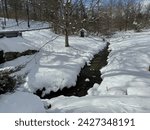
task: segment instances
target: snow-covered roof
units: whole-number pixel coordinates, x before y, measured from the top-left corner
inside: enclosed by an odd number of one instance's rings
[[[80,28],[80,33],[82,31],[87,32],[87,30],[83,28],[81,30]]]

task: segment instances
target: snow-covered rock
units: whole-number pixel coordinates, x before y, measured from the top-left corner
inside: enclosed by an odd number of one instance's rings
[[[87,78],[86,77],[85,82],[89,82],[91,80]]]

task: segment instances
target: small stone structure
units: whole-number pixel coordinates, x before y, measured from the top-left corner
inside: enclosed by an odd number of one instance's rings
[[[83,28],[78,32],[80,33],[80,37],[87,37],[87,31]]]

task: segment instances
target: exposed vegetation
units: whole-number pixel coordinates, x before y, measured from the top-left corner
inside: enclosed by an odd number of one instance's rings
[[[19,71],[25,66],[23,65],[15,67],[11,68],[8,68],[0,69],[0,94],[3,94],[9,92],[13,92],[17,87],[18,86],[24,83],[25,81],[24,79],[26,75],[27,74],[23,75],[16,75],[15,72]]]

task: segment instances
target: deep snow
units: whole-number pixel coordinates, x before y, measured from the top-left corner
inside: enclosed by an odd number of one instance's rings
[[[4,38],[0,39],[1,41],[1,47],[5,52],[10,51],[17,51],[21,52],[26,50],[29,49],[35,49],[39,50],[40,49],[39,53],[33,56],[27,56],[19,58],[13,61],[7,62],[5,62],[7,63],[0,65],[4,67],[15,66],[19,66],[20,64],[24,64],[27,62],[29,62],[22,72],[19,72],[19,74],[23,72],[24,74],[28,73],[27,77],[26,78],[26,82],[22,87],[22,89],[26,89],[25,90],[30,92],[34,92],[39,89],[41,89],[45,87],[46,89],[44,93],[48,93],[51,91],[57,91],[58,89],[62,89],[65,87],[70,87],[75,85],[76,84],[77,76],[79,73],[82,67],[92,59],[94,54],[98,53],[101,50],[106,46],[106,43],[102,42],[103,41],[99,38],[81,38],[77,36],[71,36],[69,40],[70,40],[70,47],[65,49],[64,44],[64,36],[60,36],[56,39],[57,35],[56,35],[47,29],[46,29],[44,30],[25,32],[23,33],[23,37],[11,38]],[[41,47],[48,42],[48,44],[42,48]],[[52,40],[55,39],[54,41]]]
[[[38,96],[31,94],[33,93],[20,92],[18,91],[12,94],[6,93],[8,94],[2,95],[0,95],[0,113],[20,113],[18,112],[23,113],[31,113],[35,112],[37,113],[41,113],[45,112],[45,110],[43,104]]]
[[[106,45],[101,39],[95,38],[96,40],[89,38],[82,38],[75,36],[71,36],[70,39],[70,47],[65,49],[64,44],[64,38],[65,37],[61,36],[55,40],[51,42],[50,42],[40,50],[40,52],[33,56],[28,56],[22,57],[10,62],[6,62],[3,66],[4,67],[13,66],[17,66],[26,62],[30,61],[27,65],[22,71],[21,73],[23,72],[28,74],[26,78],[26,82],[23,86],[22,84],[22,89],[31,92],[36,92],[36,90],[44,88],[46,89],[44,93],[48,93],[51,91],[56,91],[65,87],[70,87],[75,85],[76,84],[77,76],[79,73],[82,67],[84,67],[85,63],[90,61],[93,57],[93,55],[97,53],[105,47]],[[23,38],[21,38],[26,40],[24,42],[28,41],[29,48],[40,48],[48,41],[56,37],[50,30],[44,30],[40,31],[34,31],[23,33]],[[20,50],[26,47],[26,44],[21,44]],[[17,45],[17,42],[13,43]]]
[[[23,37],[19,37],[11,39],[5,39],[7,38],[0,39],[0,48],[4,49],[4,51],[22,51],[33,48],[41,51],[33,56],[26,56],[15,59],[17,60],[10,61],[0,65],[1,68],[17,66],[29,62],[24,69],[16,73],[18,75],[27,74],[25,83],[17,89],[17,91],[12,94],[5,94],[0,96],[0,112],[150,112],[150,72],[148,71],[150,63],[150,30],[141,33],[127,32],[119,32],[110,39],[110,48],[111,52],[108,58],[108,65],[101,70],[103,80],[101,84],[96,84],[88,91],[88,95],[84,97],[66,97],[62,96],[49,100],[48,99],[42,100],[31,93],[34,92],[38,89],[46,88],[46,91],[42,94],[52,91],[56,91],[66,86],[70,87],[75,84],[76,80],[81,68],[83,67],[86,62],[88,63],[99,50],[103,49],[106,44],[102,42],[102,40],[98,38],[82,38],[75,36],[70,36],[70,48],[64,48],[64,36],[58,36],[54,34],[49,30],[43,30],[41,31],[32,31],[23,33]],[[51,104],[52,107],[47,110],[45,108]],[[41,49],[40,48],[47,42],[49,43]],[[58,37],[54,41],[49,41],[53,38]]]
[[[101,70],[103,81],[96,91],[100,94],[97,95],[104,95],[102,94],[109,95],[133,95],[146,96],[150,96],[149,91],[150,93],[150,73],[148,70],[150,63],[150,50],[149,52],[150,44],[150,37],[149,39],[150,32],[137,33],[137,34],[131,32],[125,35],[129,37],[127,37],[122,41],[117,41],[119,40],[114,38],[110,39],[110,43],[111,41],[110,50],[111,50],[108,61],[108,65]]]
[[[43,101],[45,105],[47,105],[51,104],[52,108],[46,111],[46,112],[55,113],[131,113],[140,112],[144,113],[146,112],[150,112],[150,102],[149,97],[130,96],[129,97],[125,96],[94,96],[76,97],[68,97],[60,96],[60,97],[49,100],[45,100]]]
[[[65,49],[64,42],[65,37],[63,36],[58,36],[47,29],[44,30],[32,31],[23,33],[22,37],[10,38],[4,38],[0,39],[0,48],[4,50],[6,52],[11,51],[15,52],[16,51],[22,52],[29,49],[35,49],[40,51],[41,52],[34,54],[36,55],[28,56],[23,56],[12,61],[6,62],[5,63],[0,65],[1,68],[18,66],[24,64],[28,64],[22,70],[16,73],[18,75],[26,75],[25,83],[17,88],[18,91],[23,91],[31,93],[36,92],[36,90],[45,88],[45,90],[42,94],[48,93],[51,91],[56,91],[65,87],[70,87],[75,85],[76,84],[77,76],[79,73],[82,67],[87,63],[89,64],[90,60],[92,59],[94,55],[104,48],[107,45],[99,38],[94,37],[92,38],[81,38],[77,36],[70,36],[69,39],[70,43],[70,47]],[[17,94],[15,98],[19,98]],[[48,43],[44,46],[42,46],[46,43]],[[31,99],[32,101],[32,96]],[[8,101],[9,103],[9,98]],[[17,108],[17,103],[16,106]]]
[[[101,85],[96,84],[88,91],[88,95],[84,97],[80,98],[76,97],[65,97],[61,96],[57,98],[43,101],[46,104],[51,104],[52,108],[47,111],[50,112],[133,112],[150,112],[150,73],[148,70],[150,63],[150,39],[149,34],[150,36],[150,31],[149,30],[139,33],[135,33],[131,31],[129,32],[120,32],[113,36],[113,38],[109,39],[110,43],[111,43],[109,49],[111,50],[110,54],[108,58],[108,65],[101,69],[103,81],[102,81]]]

